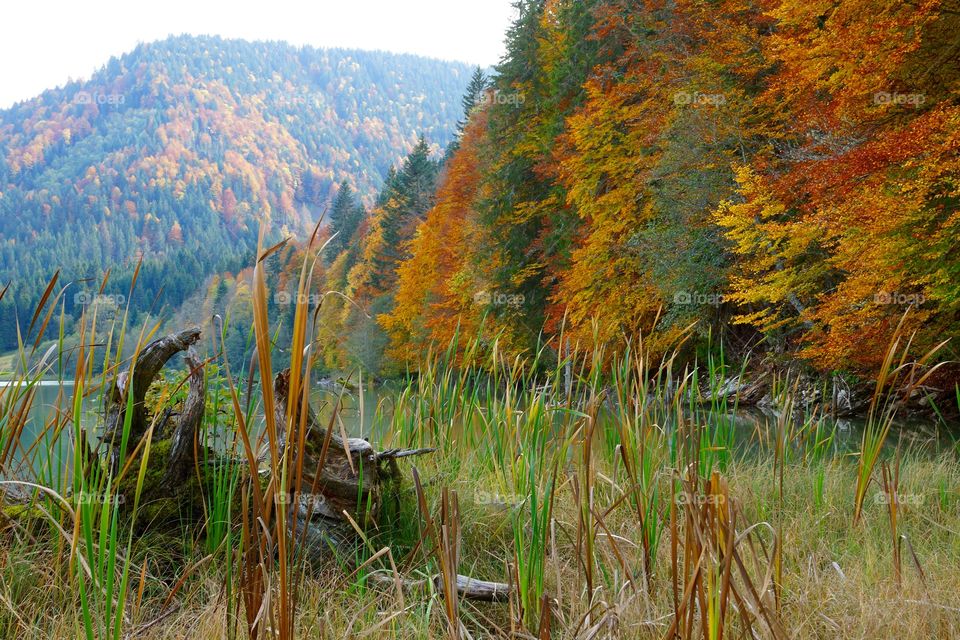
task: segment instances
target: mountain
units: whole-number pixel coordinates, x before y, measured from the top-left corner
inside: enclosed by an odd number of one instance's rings
[[[12,282],[0,304],[0,349],[16,345],[15,313],[23,325],[56,269],[61,267],[60,285],[85,279],[64,296],[68,315],[73,315],[99,286],[99,279],[109,267],[112,271],[106,293],[123,300],[139,258],[141,266],[134,312],[145,311],[158,303],[176,307],[209,274],[238,270],[249,263],[261,220],[269,220],[275,233],[299,233],[313,225],[344,180],[368,203],[392,166],[399,163],[423,135],[437,150],[449,144],[462,112],[460,101],[473,70],[464,64],[379,52],[294,47],[283,43],[181,36],[145,45],[108,63],[87,81],[70,83],[0,112],[0,286]]]

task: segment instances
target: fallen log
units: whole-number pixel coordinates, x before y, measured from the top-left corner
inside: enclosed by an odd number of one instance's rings
[[[410,449],[392,449],[377,453],[368,441],[358,438],[343,438],[332,432],[332,424],[325,427],[320,424],[309,403],[300,396],[291,405],[297,408],[292,421],[287,422],[287,410],[291,394],[289,369],[277,374],[274,385],[277,425],[299,425],[300,407],[306,406],[307,412],[302,450],[292,452],[293,468],[297,468],[297,461],[302,457],[304,473],[299,486],[292,486],[289,491],[291,499],[297,499],[296,530],[312,559],[327,558],[332,550],[350,563],[351,554],[348,545],[356,543],[356,533],[352,525],[376,521],[385,492],[396,489],[401,477],[396,460],[434,452],[432,448]],[[509,584],[479,580],[458,574],[457,590],[460,597],[474,601],[501,602],[508,600],[511,589]],[[400,578],[402,588],[411,591],[423,590],[428,581]],[[384,585],[395,585],[395,577],[374,573],[374,580]],[[287,436],[287,446],[299,446],[297,439]],[[438,576],[432,579],[436,590],[443,593]]]
[[[297,482],[292,483],[284,492],[288,500],[297,503],[297,528],[310,547],[321,549],[324,554],[329,552],[329,545],[355,538],[354,523],[362,527],[375,522],[380,512],[385,491],[394,490],[399,482],[399,469],[396,464],[397,459],[429,453],[434,449],[393,449],[378,453],[367,440],[359,438],[344,438],[333,431],[333,422],[323,427],[309,403],[300,394],[291,404],[290,373],[288,369],[278,373],[273,384],[276,400],[275,419],[280,431],[288,424],[294,425],[296,436],[284,435],[285,446],[293,447],[291,468],[303,470]],[[301,419],[300,412],[305,405],[307,414],[301,439],[299,427]],[[287,405],[295,406],[295,413],[288,422]]]
[[[288,495],[311,507],[318,516],[344,521],[344,511],[362,525],[379,512],[382,489],[383,471],[374,448],[368,441],[358,438],[342,438],[332,431],[332,424],[325,428],[320,424],[309,402],[304,403],[301,395],[291,404],[290,373],[288,368],[277,375],[274,382],[276,423],[278,429],[285,430],[285,425],[292,424],[297,430],[301,421],[300,410],[305,404],[307,412],[302,442],[299,433],[292,435],[284,433],[285,446],[293,447],[291,459],[293,469],[303,469],[298,485],[291,484],[287,491]],[[296,408],[288,423],[287,409],[289,403]]]
[[[492,602],[505,602],[509,600],[511,589],[510,585],[506,583],[485,581],[458,574],[457,579],[457,592],[461,598],[473,601]],[[403,590],[409,592],[416,592],[424,590],[431,581],[434,590],[439,593],[443,593],[442,577],[438,575],[431,578],[417,580],[399,577],[400,585]],[[397,583],[397,578],[385,572],[375,572],[367,575],[367,579],[372,582],[384,587],[394,587]]]
[[[202,514],[202,467],[196,463],[197,439],[205,408],[204,366],[191,348],[200,338],[200,329],[192,328],[154,340],[143,349],[129,371],[119,374],[111,390],[99,453],[115,470],[128,461],[120,459],[123,430],[129,405],[131,412],[125,455],[131,456],[155,420],[154,439],[141,499],[145,514],[139,519],[155,525],[174,513],[178,520],[187,513]],[[333,431],[333,424],[321,425],[310,404],[297,394],[297,401],[290,404],[290,371],[279,372],[274,381],[276,404],[275,414],[282,446],[290,448],[292,468],[303,468],[298,480],[280,493],[286,498],[297,500],[295,509],[290,510],[296,533],[312,560],[328,559],[332,550],[343,558],[353,557],[349,550],[358,541],[355,526],[364,527],[376,521],[386,493],[395,492],[401,479],[397,460],[431,453],[434,449],[391,449],[379,452],[366,439],[342,437]],[[150,386],[173,355],[186,351],[188,393],[177,416],[170,409],[160,418],[148,415],[143,401]],[[461,575],[456,579],[459,597],[476,601],[501,602],[509,599],[510,584],[484,581]],[[435,589],[442,592],[437,578],[419,580],[401,579],[402,588],[412,591],[421,590],[433,579]],[[131,494],[137,473],[129,473],[122,492]],[[376,582],[396,584],[394,578],[374,573]],[[306,407],[305,428],[299,432],[301,407]],[[287,405],[296,407],[290,421],[287,416]],[[291,435],[285,432],[288,423],[296,427]]]

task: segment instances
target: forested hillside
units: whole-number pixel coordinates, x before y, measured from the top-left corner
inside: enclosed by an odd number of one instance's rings
[[[832,4],[791,0],[740,1],[524,0],[508,38],[508,53],[477,101],[455,150],[438,174],[436,191],[424,192],[435,175],[412,156],[389,184],[349,247],[330,259],[324,287],[344,291],[358,306],[339,300],[324,309],[330,366],[359,362],[396,370],[419,358],[431,344],[445,345],[456,332],[498,339],[509,353],[529,352],[541,333],[559,349],[559,333],[580,344],[645,340],[657,353],[693,326],[689,346],[722,340],[742,354],[752,350],[804,360],[822,371],[874,372],[905,311],[906,335],[916,332],[910,351],[920,353],[960,330],[960,97],[960,52],[956,44],[960,14],[940,1],[915,2],[855,0]],[[948,346],[941,357],[957,359],[956,346]]]
[[[460,100],[472,70],[461,64],[388,53],[297,48],[284,44],[182,36],[143,46],[110,62],[88,81],[72,83],[0,112],[0,286],[11,283],[0,305],[0,349],[16,346],[15,313],[24,324],[57,267],[63,268],[57,287],[76,282],[64,298],[69,316],[95,295],[101,274],[112,268],[107,293],[123,304],[135,266],[142,256],[137,295],[130,301],[135,313],[180,305],[210,274],[238,271],[250,263],[261,221],[269,221],[274,236],[305,234],[329,203],[343,180],[368,202],[387,177],[388,168],[400,162],[423,135],[439,151],[450,141],[461,113]]]

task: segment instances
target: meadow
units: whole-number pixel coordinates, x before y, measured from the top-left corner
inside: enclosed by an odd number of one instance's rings
[[[929,378],[931,357],[908,359],[909,336],[899,331],[890,346],[855,450],[838,446],[830,406],[799,403],[796,382],[786,375],[769,383],[778,418],[769,430],[738,436],[729,417],[740,399],[720,391],[741,371],[718,356],[684,363],[676,352],[655,358],[639,344],[551,352],[549,345],[527,358],[504,357],[495,340],[453,344],[426,355],[420,367],[361,413],[373,413],[370,442],[378,451],[413,450],[417,455],[391,460],[394,481],[358,494],[354,509],[343,510],[350,536],[313,538],[304,534],[304,507],[321,494],[302,478],[310,422],[294,409],[311,395],[290,393],[285,415],[272,386],[234,372],[215,349],[154,383],[146,396],[147,429],[136,435],[133,390],[121,399],[120,426],[105,449],[105,424],[91,424],[85,403],[100,403],[156,337],[159,324],[127,328],[123,314],[102,319],[91,306],[75,348],[64,347],[62,323],[51,346],[39,349],[46,327],[57,327],[57,293],[48,291],[11,363],[13,377],[0,391],[0,486],[4,491],[0,556],[0,636],[23,638],[577,638],[960,638],[960,470],[957,447],[900,441],[896,419],[903,400]],[[187,412],[191,386],[200,376],[205,390],[191,467],[174,502],[158,498],[158,468],[174,445],[164,424]],[[291,389],[312,389],[314,312],[300,295],[289,348]],[[273,379],[267,283],[260,259],[254,273],[254,327],[259,379]],[[42,380],[65,380],[49,419],[28,439],[24,428]],[[316,408],[326,423],[323,442],[346,432],[340,412],[353,385],[371,384],[359,374]],[[486,580],[500,584],[491,602],[478,599],[457,581]],[[311,264],[306,260],[298,287],[311,290]]]

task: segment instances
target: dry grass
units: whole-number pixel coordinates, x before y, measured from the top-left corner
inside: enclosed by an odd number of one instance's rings
[[[74,476],[18,477],[54,486],[25,506],[5,506],[0,521],[0,638],[454,638],[617,639],[638,638],[960,638],[960,468],[954,451],[933,457],[919,450],[903,452],[892,469],[886,442],[898,401],[890,395],[857,456],[832,452],[832,436],[817,429],[819,414],[786,417],[742,456],[729,448],[733,435],[725,404],[701,403],[699,375],[715,390],[728,373],[722,364],[675,372],[675,357],[651,364],[640,352],[573,351],[549,368],[537,353],[530,361],[504,360],[495,345],[468,348],[470,366],[451,366],[452,349],[431,359],[378,410],[374,438],[384,447],[437,447],[434,454],[418,460],[416,489],[410,463],[401,461],[405,482],[350,558],[331,556],[325,566],[308,566],[278,494],[296,491],[303,469],[287,442],[303,442],[306,412],[286,411],[287,424],[275,423],[270,385],[262,387],[251,411],[242,411],[237,382],[224,362],[222,388],[234,410],[222,421],[214,408],[211,426],[236,435],[246,468],[239,483],[227,476],[207,486],[207,518],[229,516],[217,527],[219,544],[210,543],[211,522],[156,530],[147,523],[134,533],[119,509],[69,509],[43,495],[96,488],[108,504],[117,491],[108,465],[73,466]],[[39,370],[24,368],[19,386],[0,394],[0,449],[17,450]],[[310,388],[315,314],[299,303],[295,315],[291,388]],[[255,272],[255,324],[260,372],[272,380],[267,287],[261,259]],[[513,583],[509,603],[483,604],[454,598],[456,574]],[[417,580],[421,588],[405,591],[367,578],[373,570]],[[63,398],[64,422],[81,434],[80,398]],[[311,259],[301,273],[300,291],[310,291]],[[231,502],[239,491],[240,512],[213,508]],[[913,381],[911,362],[889,357]],[[101,384],[120,369],[120,348]],[[252,452],[259,449],[269,454],[262,465]],[[89,357],[101,354],[91,339]],[[266,423],[258,437],[251,425]]]
[[[835,462],[826,473],[823,506],[815,508],[810,496],[815,474],[806,465],[790,466],[785,470],[783,507],[777,507],[772,463],[738,462],[726,473],[730,495],[749,522],[780,521],[784,532],[782,601],[779,616],[790,638],[960,638],[960,473],[953,458],[930,460],[907,458],[901,466],[901,493],[909,504],[902,507],[900,530],[906,538],[902,584],[898,589],[892,566],[887,509],[882,500],[869,498],[860,524],[851,526],[856,470],[849,462]],[[551,638],[662,638],[673,620],[669,543],[659,545],[650,590],[616,573],[620,563],[604,533],[597,536],[597,563],[606,569],[595,581],[592,612],[587,610],[586,585],[575,538],[580,509],[570,482],[561,482],[556,497],[553,531],[546,559],[545,584],[553,603]],[[308,576],[300,593],[296,634],[301,637],[346,638],[351,637],[448,638],[447,615],[441,593],[407,593],[402,604],[394,589],[343,583],[343,573],[333,565]],[[0,552],[0,624],[4,637],[71,638],[77,635],[76,597],[69,585],[62,557],[58,565],[55,541],[28,541],[8,528]],[[136,636],[146,638],[225,638],[229,603],[224,602],[222,570],[209,566],[191,578],[166,613],[162,607],[173,578],[150,578],[134,629],[162,616],[159,622]],[[464,482],[447,476],[444,460],[434,460],[421,470],[427,485],[456,485],[461,499],[461,570],[485,578],[501,578],[512,555],[509,509],[471,500],[496,482],[492,476]],[[511,606],[461,602],[460,618],[471,637],[510,637]],[[640,568],[642,562],[636,520],[628,509],[618,509],[605,517],[605,526],[632,567]],[[168,555],[166,562],[175,567],[203,554],[201,548],[191,550],[185,540],[187,556],[146,538],[139,551],[146,557]],[[728,634],[735,638],[742,627],[737,615],[728,617]],[[598,469],[598,476],[610,476],[610,469]],[[939,486],[951,487],[941,498]],[[159,558],[147,562],[159,569]],[[600,498],[600,511],[609,504]]]

